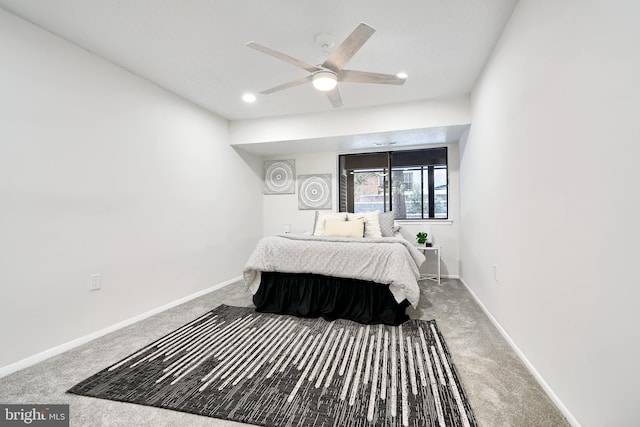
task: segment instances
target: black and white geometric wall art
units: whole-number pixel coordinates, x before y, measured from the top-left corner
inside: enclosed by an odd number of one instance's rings
[[[298,175],[298,206],[299,210],[332,209],[331,174],[317,174],[313,175]]]
[[[266,160],[264,163],[265,174],[264,185],[264,194],[295,194],[295,162],[294,158],[289,160]]]

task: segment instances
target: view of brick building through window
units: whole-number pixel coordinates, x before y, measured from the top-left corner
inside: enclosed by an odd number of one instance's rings
[[[419,219],[428,217],[428,186],[423,184],[427,181],[428,168],[392,169],[393,195],[393,210],[396,214],[396,218]],[[388,184],[386,168],[375,171],[354,171],[354,212],[389,211],[388,202],[385,210],[385,203],[388,199]],[[446,167],[435,167],[434,172],[434,188],[435,218],[447,218],[447,178]]]
[[[339,183],[340,211],[351,212],[393,211],[396,219],[448,219],[448,186],[447,153],[446,147],[424,149],[339,155],[340,178]]]

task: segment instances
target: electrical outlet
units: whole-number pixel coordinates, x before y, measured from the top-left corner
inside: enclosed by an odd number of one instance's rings
[[[93,274],[90,276],[89,289],[90,291],[102,289],[101,288],[101,274],[97,273],[99,274]]]

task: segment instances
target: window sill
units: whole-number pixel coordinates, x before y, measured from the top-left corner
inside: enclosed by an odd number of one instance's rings
[[[399,224],[420,224],[443,225],[452,225],[453,221],[450,219],[442,219],[440,220],[436,219],[396,219],[395,222]]]

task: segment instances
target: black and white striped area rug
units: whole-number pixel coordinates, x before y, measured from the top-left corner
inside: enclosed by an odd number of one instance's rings
[[[305,319],[287,316],[257,313],[252,309],[222,305],[69,389],[69,393],[146,405],[265,426],[475,426],[476,422],[459,380],[442,335],[438,332],[435,321],[411,320],[400,326],[364,325],[344,320]]]

